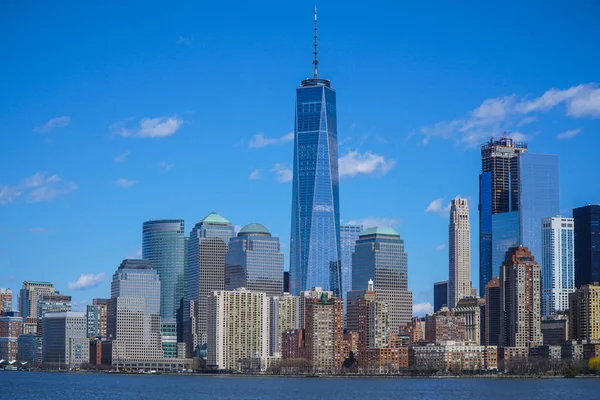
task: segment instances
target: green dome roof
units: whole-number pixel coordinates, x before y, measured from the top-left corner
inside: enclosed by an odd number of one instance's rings
[[[239,231],[238,235],[250,235],[255,234],[266,235],[271,236],[271,235],[269,231],[264,225],[257,223],[252,223],[245,226]]]
[[[213,224],[216,225],[229,225],[232,223],[231,222],[215,212],[211,212],[211,213],[201,220],[199,223]]]
[[[373,227],[367,229],[360,234],[360,237],[364,236],[375,235],[386,235],[399,236],[399,235],[393,228],[387,227]]]

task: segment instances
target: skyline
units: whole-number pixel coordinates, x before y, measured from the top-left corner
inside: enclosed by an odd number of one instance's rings
[[[290,180],[293,89],[300,80],[311,76],[311,6],[265,10],[274,16],[258,25],[249,21],[259,10],[229,10],[231,19],[208,20],[206,27],[198,28],[184,10],[169,10],[155,28],[134,20],[148,37],[135,33],[123,36],[100,29],[105,10],[67,44],[64,38],[82,27],[63,24],[53,36],[37,37],[48,26],[44,16],[61,25],[59,11],[40,8],[22,16],[17,6],[2,6],[7,11],[0,14],[5,38],[20,36],[23,46],[7,42],[9,61],[0,70],[15,79],[0,86],[11,97],[0,99],[0,114],[5,122],[0,142],[4,162],[0,177],[0,286],[18,290],[23,280],[49,280],[75,303],[109,295],[110,276],[124,258],[137,255],[142,243],[142,223],[152,218],[184,218],[186,236],[197,222],[214,210],[240,227],[252,222],[264,224],[280,241],[289,271],[290,193]],[[597,132],[600,113],[600,92],[593,82],[600,63],[600,56],[590,50],[600,37],[600,29],[590,24],[600,13],[596,4],[587,11],[574,8],[519,10],[519,17],[509,18],[500,11],[488,22],[484,5],[469,11],[456,5],[448,37],[409,36],[412,27],[422,24],[417,33],[435,28],[418,6],[392,6],[389,15],[377,15],[373,9],[350,7],[339,14],[330,4],[320,6],[320,73],[334,82],[339,95],[340,203],[342,224],[379,220],[396,228],[406,245],[410,285],[416,305],[433,301],[433,282],[447,280],[447,203],[459,194],[469,200],[471,228],[471,281],[478,283],[477,204],[479,161],[478,145],[490,135],[499,136],[506,130],[516,139],[527,139],[531,152],[560,156],[561,212],[568,218],[572,208],[600,201],[600,189],[589,184],[594,178],[594,150],[600,142]],[[431,12],[439,35],[449,23],[442,7]],[[532,19],[538,29],[510,31],[535,13],[548,14]],[[391,26],[406,24],[386,35],[380,20]],[[134,9],[125,9],[114,21],[134,16]],[[239,22],[238,32],[248,34],[235,37],[226,31]],[[88,43],[102,32],[107,43]],[[377,77],[376,85],[362,85],[364,78]],[[98,285],[87,290],[76,290],[96,281],[104,273]],[[248,63],[241,72],[231,67],[242,60]],[[478,27],[481,38],[469,38]],[[225,10],[206,10],[224,16]],[[504,18],[509,28],[494,20]],[[174,30],[168,23],[181,20]]]

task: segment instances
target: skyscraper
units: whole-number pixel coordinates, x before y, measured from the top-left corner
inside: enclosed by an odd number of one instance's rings
[[[54,294],[46,294],[39,296],[37,311],[37,335],[41,337],[43,336],[43,318],[47,313],[71,311],[72,307],[71,296],[63,295],[57,292]]]
[[[501,310],[500,297],[500,284],[499,277],[493,277],[488,283],[485,288],[485,321],[484,325],[485,333],[485,345],[489,346],[493,345],[497,346],[499,344],[501,324],[500,321],[503,315]]]
[[[161,287],[160,308],[161,319],[165,321],[176,322],[178,309],[184,296],[184,246],[185,242],[184,221],[179,219],[170,220],[151,220],[143,223],[142,250],[142,258],[149,261],[156,270],[160,278]]]
[[[596,342],[600,340],[600,285],[596,284],[585,284],[580,287],[573,293],[569,297],[569,326],[571,338],[577,340],[586,340]]]
[[[85,313],[81,312],[63,311],[65,312],[51,312],[46,314],[43,318],[43,332],[42,359],[44,363],[56,366],[78,367],[80,364],[89,362],[89,342],[87,336],[87,322]]]
[[[341,280],[340,267],[341,249],[340,240],[339,192],[336,98],[336,93],[329,80],[318,77],[316,14],[315,9],[315,18],[314,71],[313,78],[305,79],[296,89],[294,137],[294,155],[290,254],[290,292],[295,295],[314,287],[321,287],[325,290],[331,290],[340,295]]]
[[[448,307],[452,310],[461,299],[470,296],[470,232],[469,211],[467,199],[458,197],[451,201],[449,231],[449,274],[448,297]]]
[[[501,325],[500,334],[500,345],[511,347],[532,347],[542,345],[543,341],[541,330],[541,271],[540,267],[527,247],[520,246],[511,248],[506,254],[505,260],[500,270],[500,304],[504,316],[500,318]]]
[[[575,241],[575,285],[578,289],[582,285],[600,282],[600,205],[590,205],[573,209]]]
[[[19,294],[19,310],[24,322],[28,317],[37,318],[37,308],[39,297],[46,294],[56,294],[53,283],[36,281],[24,281]]]
[[[13,297],[12,292],[10,288],[0,288],[0,316],[4,312],[8,311],[12,311],[12,301]]]
[[[184,339],[186,343],[188,354],[193,351],[198,344],[206,344],[207,336],[208,306],[208,298],[215,290],[224,290],[225,255],[227,254],[229,241],[234,235],[234,229],[231,222],[214,212],[211,213],[195,225],[190,234],[188,245],[188,261],[185,275],[186,287],[186,300],[184,304]]]
[[[353,290],[367,290],[369,280],[374,279],[374,290],[378,300],[388,303],[391,329],[395,332],[401,327],[411,321],[412,313],[412,294],[408,289],[408,275],[407,254],[404,248],[404,242],[393,228],[368,228],[362,233],[356,244],[355,252],[353,256]]]
[[[448,281],[434,282],[434,312],[438,312],[442,307],[448,307]]]
[[[282,336],[287,330],[300,328],[300,305],[301,297],[292,295],[284,292],[283,296],[270,297],[269,319],[270,329],[270,341],[269,339],[270,355],[282,352],[281,341]]]
[[[569,307],[568,295],[575,290],[574,280],[575,278],[574,267],[575,260],[574,253],[574,223],[572,218],[552,217],[543,219],[542,234],[542,316],[547,317],[558,311],[566,311]]]
[[[161,342],[160,319],[160,282],[158,274],[149,261],[145,260],[126,259],[121,264],[113,276],[111,284],[111,298],[108,303],[107,333],[112,342],[112,363],[137,362],[145,360],[156,360],[164,358]]]
[[[284,255],[280,250],[279,238],[273,237],[267,228],[260,224],[253,223],[245,226],[240,230],[237,236],[232,238],[229,243],[228,252],[225,257],[225,290],[234,290],[243,287],[251,291],[264,292],[269,296],[281,296],[283,292]]]
[[[347,293],[352,290],[352,254],[354,253],[356,241],[359,239],[360,234],[363,230],[362,225],[342,225],[340,228],[341,250],[341,278],[342,286],[341,295],[344,300],[344,311],[346,314],[347,306]]]
[[[482,146],[482,172],[480,176],[480,292],[482,296],[486,284],[494,276],[498,276],[500,267],[509,248],[521,245],[528,247],[535,258],[541,260],[541,230],[543,218],[554,216],[559,213],[559,165],[557,156],[551,155],[532,154],[528,152],[526,144],[514,143],[508,136],[497,140],[492,139]]]

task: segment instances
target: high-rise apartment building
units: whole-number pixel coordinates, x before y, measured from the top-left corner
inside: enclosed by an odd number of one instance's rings
[[[225,290],[234,290],[242,287],[252,291],[263,292],[270,296],[281,296],[283,292],[284,255],[280,250],[279,238],[273,237],[267,228],[260,224],[253,223],[243,227],[236,236],[230,240],[227,253],[225,257],[225,275],[224,280]]]
[[[148,260],[126,259],[121,264],[113,275],[111,285],[111,298],[108,303],[107,334],[112,343],[112,364],[117,365],[122,363],[163,359],[163,352],[161,342],[160,319],[160,282],[158,274]]]
[[[465,317],[465,338],[467,342],[478,345],[483,345],[482,334],[484,330],[485,300],[475,297],[466,297],[459,300],[459,301],[453,310],[454,315],[458,317]]]
[[[487,284],[485,287],[485,322],[484,326],[485,332],[485,345],[490,346],[498,346],[500,339],[501,320],[503,317],[500,300],[500,281],[498,277],[493,277]]]
[[[600,283],[588,284],[583,285],[570,295],[569,299],[570,303],[569,312],[569,326],[571,338],[577,340],[600,341]]]
[[[358,325],[358,333],[359,337],[358,348],[358,359],[359,365],[363,364],[367,359],[367,349],[378,349],[390,347],[390,324],[388,304],[382,301],[377,301],[373,286],[373,280],[368,281],[368,288],[364,297],[357,302]]]
[[[355,252],[353,256],[353,290],[368,290],[368,281],[374,279],[374,291],[378,299],[388,304],[392,331],[397,332],[400,327],[406,325],[412,319],[412,294],[408,289],[408,275],[407,254],[404,248],[404,242],[393,228],[368,228],[361,234],[356,244]]]
[[[42,359],[43,363],[53,366],[73,368],[89,361],[89,341],[87,337],[87,321],[85,313],[81,312],[63,311],[65,312],[54,312],[46,313],[43,318],[43,332]]]
[[[449,231],[449,270],[448,293],[448,308],[453,309],[460,299],[470,296],[471,285],[470,282],[470,232],[469,211],[467,199],[458,197],[451,201]]]
[[[12,292],[10,288],[0,288],[0,315],[7,311],[12,311],[12,304],[13,296]]]
[[[212,212],[195,225],[190,234],[188,244],[188,261],[185,275],[186,287],[186,299],[184,303],[184,338],[189,355],[197,345],[206,344],[207,338],[208,306],[208,297],[218,290],[224,290],[225,258],[228,251],[229,240],[234,236],[234,229],[231,222],[214,212]]]
[[[257,355],[264,363],[269,355],[269,300],[265,293],[253,292],[243,289],[231,291],[216,291],[208,298],[208,337],[207,348],[208,352],[207,365],[215,366],[219,369],[238,370],[240,363]]]
[[[448,307],[449,302],[448,301],[448,291],[449,281],[441,281],[439,282],[435,282],[433,290],[434,296],[434,312],[438,312],[442,307]]]
[[[347,293],[352,290],[352,255],[355,250],[355,244],[363,230],[363,225],[342,225],[340,228],[341,252],[341,279],[342,285],[341,296],[344,300],[344,311],[346,314],[347,306]]]
[[[41,337],[43,336],[43,318],[47,313],[71,311],[72,307],[71,296],[63,295],[57,292],[53,294],[44,294],[39,296],[37,310],[37,335]]]
[[[88,333],[89,337],[93,337],[97,336],[106,337],[107,335],[107,307],[109,299],[99,298],[94,298],[92,301],[92,305],[88,306]],[[92,307],[92,318],[90,321],[90,307]]]
[[[290,253],[290,292],[296,296],[302,291],[317,287],[333,291],[339,296],[341,283],[340,264],[341,257],[337,128],[336,93],[327,79],[319,78],[317,73],[316,18],[315,13],[315,56],[313,77],[303,80],[296,90],[294,135],[294,155]]]
[[[25,319],[30,317],[35,318],[38,316],[37,307],[40,296],[48,294],[55,294],[54,284],[49,282],[31,281],[24,281],[19,294],[19,310],[24,321]]]
[[[185,234],[184,221],[180,219],[169,219],[165,220],[152,220],[144,222],[142,228],[142,258],[151,262],[159,276],[161,285],[160,308],[161,319],[170,324],[176,323],[179,310],[183,304],[185,282],[184,281],[185,249]]]
[[[600,282],[600,205],[588,205],[583,207],[573,209],[574,228],[575,240],[575,286],[578,288],[586,284],[591,284],[595,282]]]
[[[541,331],[541,268],[527,247],[520,246],[511,248],[507,253],[505,260],[500,270],[500,303],[503,315],[501,319],[500,344],[507,347],[535,347],[543,344],[543,337]]]
[[[466,339],[466,321],[464,316],[457,316],[445,306],[441,310],[436,313],[427,315],[425,319],[425,340],[429,342],[440,343],[450,341],[464,342]]]
[[[285,293],[281,296],[270,297],[270,307],[269,311],[270,315],[269,319],[270,323],[270,338],[269,342],[270,350],[270,355],[275,355],[275,353],[281,353],[281,340],[282,336],[286,331],[300,328],[300,303],[301,297],[292,295],[288,293]]]
[[[22,317],[6,316],[0,316],[0,360],[14,361],[18,359],[18,339],[22,331]]]
[[[305,297],[305,341],[304,356],[313,371],[318,372],[330,372],[338,370],[342,365],[344,358],[344,327],[343,300],[334,296],[331,292],[321,292],[321,297]]]
[[[544,218],[542,225],[542,257],[541,261],[542,291],[542,317],[548,317],[557,312],[568,310],[568,297],[575,289],[575,277],[574,228],[574,222],[572,218],[554,217]]]

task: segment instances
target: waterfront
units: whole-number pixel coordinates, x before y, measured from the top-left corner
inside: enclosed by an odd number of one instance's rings
[[[379,400],[402,399],[459,399],[464,400],[487,399],[499,400],[510,399],[551,399],[595,398],[600,388],[600,379],[467,379],[387,378],[296,378],[270,377],[140,375],[114,375],[98,373],[74,373],[0,372],[0,380],[2,384],[1,398],[29,400],[38,399],[55,400],[96,399],[115,399],[130,400],[135,399],[156,400],[164,398],[206,400],[211,399],[234,400],[289,400],[309,397],[313,399],[360,399]]]

